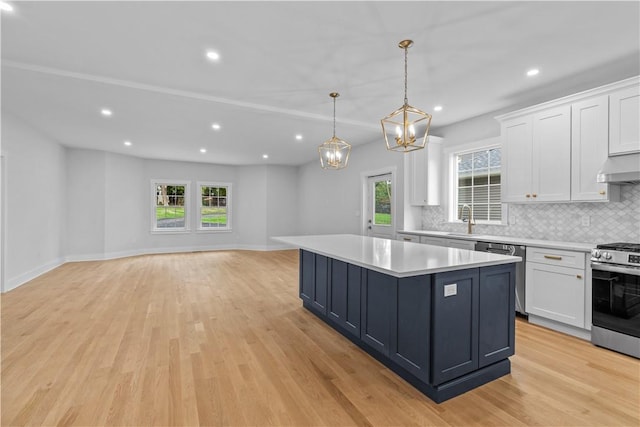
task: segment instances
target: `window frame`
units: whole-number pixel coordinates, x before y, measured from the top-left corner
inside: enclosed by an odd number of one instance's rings
[[[190,181],[171,179],[152,179],[150,183],[151,195],[151,208],[150,213],[151,233],[156,234],[172,234],[187,233],[191,231],[191,226],[190,215],[191,217],[190,206],[191,194]],[[184,186],[184,215],[185,223],[184,227],[168,227],[166,228],[157,226],[157,196],[156,191],[158,185],[177,186]]]
[[[496,138],[481,141],[463,146],[452,147],[448,153],[449,173],[448,181],[449,187],[449,196],[447,206],[447,219],[449,223],[464,224],[465,222],[457,218],[458,192],[458,180],[457,157],[463,155],[477,152],[486,151],[498,148],[503,154],[502,145]],[[508,225],[508,205],[502,201],[503,189],[503,184],[502,180],[503,174],[503,159],[501,158],[500,174],[501,178],[501,203],[501,220],[479,220],[474,218],[476,224],[485,225]]]
[[[232,184],[231,182],[207,181],[197,181],[197,196],[198,200],[197,205],[197,211],[196,215],[197,219],[197,231],[200,232],[210,233],[223,232],[228,232],[232,231],[232,210],[233,195]],[[226,187],[227,196],[226,194],[227,223],[225,227],[202,227],[202,192],[201,194],[202,187]]]

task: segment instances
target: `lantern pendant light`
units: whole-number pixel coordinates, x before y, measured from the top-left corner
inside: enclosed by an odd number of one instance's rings
[[[321,167],[324,169],[336,170],[345,168],[347,165],[351,149],[351,145],[341,139],[336,137],[335,130],[335,108],[336,98],[340,95],[336,92],[333,92],[328,95],[333,99],[333,137],[326,141],[318,147]]]
[[[381,120],[382,128],[386,144],[388,150],[407,152],[425,148],[432,117],[431,115],[408,104],[407,93],[407,49],[412,46],[413,41],[409,40],[403,40],[397,45],[404,50],[405,61],[404,76],[404,105]]]

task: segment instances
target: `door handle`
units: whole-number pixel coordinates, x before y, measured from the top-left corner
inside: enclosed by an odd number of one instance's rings
[[[561,256],[545,255],[544,254],[544,258],[554,260],[562,260],[562,258]]]

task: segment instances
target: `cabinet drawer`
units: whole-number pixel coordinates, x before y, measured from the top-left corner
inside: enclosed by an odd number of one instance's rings
[[[585,258],[586,254],[583,252],[568,251],[562,250],[532,247],[526,247],[526,262],[535,262],[543,264],[577,268],[585,270]]]
[[[420,243],[420,237],[416,235],[407,234],[397,233],[397,240],[404,241]]]
[[[420,236],[420,242],[424,244],[427,244],[437,246],[441,246],[446,247],[447,245],[447,239],[443,238],[433,237],[422,236],[421,238]]]

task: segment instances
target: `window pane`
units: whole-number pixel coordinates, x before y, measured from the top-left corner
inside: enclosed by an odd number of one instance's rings
[[[458,170],[459,172],[464,171],[471,171],[472,169],[472,165],[473,153],[468,153],[470,154],[466,154],[458,156]]]
[[[487,150],[481,150],[471,153],[462,154],[457,156],[457,200],[453,201],[454,207],[457,211],[457,219],[461,219],[461,210],[463,203],[472,206],[474,219],[484,221],[499,221],[501,217],[501,152],[499,148]]]
[[[374,225],[391,225],[391,180],[376,181],[375,183],[374,221]]]
[[[201,188],[203,196],[202,197],[200,213],[200,228],[212,228],[227,227],[228,223],[227,191],[227,187],[222,187],[202,186]]]
[[[185,213],[184,202],[185,186],[179,186],[162,184],[156,186],[156,228],[185,228]]]

